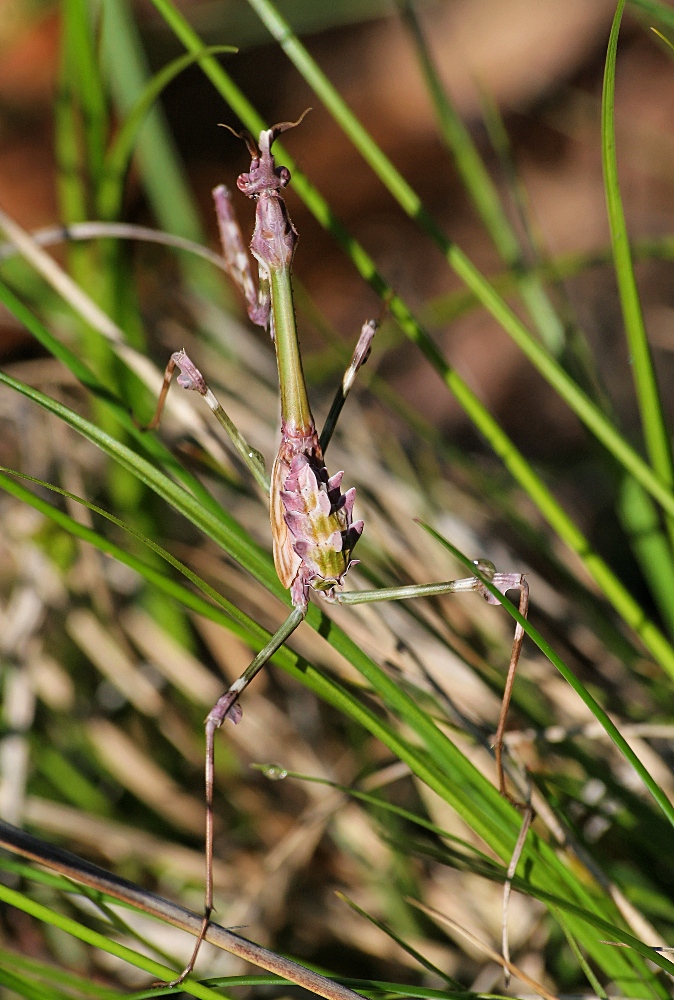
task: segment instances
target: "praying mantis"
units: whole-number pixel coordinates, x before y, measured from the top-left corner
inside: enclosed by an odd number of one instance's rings
[[[286,208],[283,191],[291,180],[288,168],[276,165],[271,146],[280,134],[300,124],[304,115],[297,122],[283,122],[261,132],[257,145],[249,133],[233,133],[245,141],[252,160],[249,171],[238,176],[237,188],[256,203],[255,227],[249,248],[259,267],[257,288],[228,189],[222,184],[213,192],[223,251],[229,274],[246,299],[249,320],[269,331],[276,350],[281,404],[281,440],[268,482],[261,457],[244,441],[184,349],[173,354],[168,362],[155,414],[147,429],[157,427],[174,372],[179,369],[178,386],[199,393],[231,437],[234,446],[260,486],[268,492],[274,561],[279,580],[289,591],[293,610],[244,672],[217,701],[205,720],[206,746],[206,884],[203,923],[188,965],[171,985],[179,985],[193,969],[213,911],[213,802],[215,733],[227,719],[236,724],[243,718],[239,700],[247,686],[305,618],[311,592],[327,603],[350,605],[453,593],[477,592],[493,605],[499,602],[476,577],[432,584],[345,593],[342,589],[348,570],[358,562],[351,556],[364,528],[363,520],[354,520],[355,487],[341,491],[342,472],[329,476],[324,458],[342,408],[360,367],[368,358],[377,323],[370,319],[364,324],[352,358],[338,390],[320,436],[314,422],[303,372],[293,301],[291,269],[298,236]],[[525,631],[517,623],[494,747],[500,792],[507,796],[502,758],[504,724]],[[498,592],[520,591],[519,614],[527,617],[530,589],[522,573],[498,573],[487,560],[475,560],[477,570],[488,577]]]

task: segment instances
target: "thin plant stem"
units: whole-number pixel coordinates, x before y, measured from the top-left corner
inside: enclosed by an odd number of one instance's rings
[[[555,910],[554,914],[574,955],[585,975],[593,991],[600,1000],[609,1000],[608,995],[593,972],[579,945],[574,936],[570,931],[563,916],[559,910]]]
[[[544,1000],[558,1000],[558,998],[538,982],[531,977],[516,965],[505,958],[467,929],[450,917],[416,900],[409,898],[408,902],[433,919],[447,925],[465,937],[492,960],[533,989]]]
[[[504,965],[505,985],[509,987],[510,975],[510,954],[508,924],[509,904],[512,887],[512,883],[524,846],[527,834],[534,815],[533,808],[529,804],[525,809],[520,832],[508,867],[503,889],[502,916],[502,953],[506,964]]]

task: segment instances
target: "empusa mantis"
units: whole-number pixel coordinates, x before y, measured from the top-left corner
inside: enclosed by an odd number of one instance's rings
[[[249,248],[258,263],[259,281],[256,289],[239,225],[232,210],[230,193],[223,184],[213,191],[224,257],[231,276],[245,297],[250,320],[270,332],[276,351],[281,401],[281,440],[269,483],[261,458],[244,441],[183,349],[173,354],[167,366],[156,412],[148,428],[157,427],[174,371],[179,368],[178,385],[201,395],[230,435],[235,446],[260,486],[269,491],[274,563],[281,583],[289,590],[294,609],[241,676],[223,694],[205,719],[206,741],[206,885],[203,923],[190,962],[173,985],[177,985],[192,971],[213,910],[213,794],[215,733],[226,719],[238,724],[243,714],[238,702],[243,691],[305,617],[311,589],[329,603],[356,604],[462,592],[478,592],[491,604],[499,603],[477,577],[433,584],[344,593],[341,588],[353,560],[351,555],[363,529],[363,521],[353,521],[355,487],[341,493],[342,471],[330,478],[323,460],[342,407],[360,366],[367,360],[376,325],[372,320],[364,324],[356,349],[319,438],[307,395],[296,327],[290,269],[298,237],[285,205],[283,190],[291,179],[286,166],[276,166],[271,147],[279,134],[299,124],[304,115],[296,122],[284,122],[261,132],[257,147],[250,133],[236,136],[244,138],[251,157],[250,171],[237,177],[237,188],[256,203],[255,227]],[[524,634],[517,623],[494,747],[500,792],[507,796],[502,758],[503,737],[507,711]],[[510,590],[520,591],[519,611],[527,616],[530,588],[521,573],[497,573],[489,562],[479,559],[475,565],[503,595]]]

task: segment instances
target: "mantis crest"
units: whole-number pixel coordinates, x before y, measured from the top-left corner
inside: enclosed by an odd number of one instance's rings
[[[173,985],[179,984],[192,970],[213,910],[213,778],[215,733],[227,719],[236,724],[243,717],[239,699],[245,688],[305,617],[312,589],[320,599],[331,603],[356,604],[462,592],[478,592],[491,604],[499,603],[477,577],[433,584],[366,591],[344,592],[342,588],[348,569],[358,561],[351,556],[364,528],[363,521],[353,519],[356,490],[352,487],[342,492],[342,471],[329,475],[324,457],[342,408],[361,365],[367,361],[377,324],[371,319],[364,324],[351,361],[339,387],[320,437],[312,415],[303,371],[293,303],[291,268],[298,237],[282,195],[291,178],[287,168],[276,164],[271,146],[280,134],[300,123],[304,115],[296,122],[283,122],[261,132],[257,145],[250,134],[233,134],[245,139],[251,158],[250,170],[238,176],[237,188],[256,203],[255,226],[249,249],[259,265],[257,288],[228,189],[222,184],[213,191],[223,251],[229,273],[244,296],[250,321],[268,330],[276,347],[281,405],[281,437],[269,482],[260,456],[250,448],[233,425],[203,377],[183,350],[174,353],[169,361],[151,428],[158,425],[173,373],[179,368],[178,386],[200,394],[231,437],[234,446],[260,486],[269,492],[270,517],[275,569],[282,584],[290,593],[293,610],[245,671],[221,697],[206,718],[206,892],[203,924],[190,962]],[[524,633],[517,624],[494,747],[500,792],[507,795],[502,759],[503,738],[507,710]],[[488,561],[476,561],[476,566],[501,593],[520,591],[519,612],[526,617],[529,597],[528,584],[521,573],[498,573]]]

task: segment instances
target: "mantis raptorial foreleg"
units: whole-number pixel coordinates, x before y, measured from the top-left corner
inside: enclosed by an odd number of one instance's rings
[[[354,487],[341,493],[342,472],[329,476],[323,458],[356,373],[368,357],[376,325],[373,320],[364,324],[352,359],[336,395],[320,439],[314,423],[304,379],[292,297],[291,268],[297,237],[281,192],[291,179],[287,167],[276,166],[271,149],[277,135],[298,123],[283,123],[261,133],[257,147],[250,136],[245,137],[252,161],[249,172],[240,175],[236,186],[256,203],[256,221],[250,248],[258,263],[259,279],[257,290],[227,189],[223,185],[213,191],[227,269],[246,299],[250,320],[270,330],[276,347],[281,401],[281,440],[269,482],[261,457],[245,442],[184,350],[171,355],[152,425],[158,424],[173,372],[179,367],[178,385],[201,395],[229,434],[237,450],[259,485],[269,493],[274,560],[280,581],[290,592],[293,610],[241,676],[218,701],[206,719],[206,888],[203,924],[191,959],[175,986],[192,970],[213,910],[213,783],[215,731],[228,719],[237,724],[242,714],[238,701],[244,689],[304,619],[312,590],[328,602],[346,605],[475,591],[493,605],[500,602],[478,576],[443,583],[346,593],[341,589],[364,523],[353,519]],[[517,623],[494,748],[500,793],[507,795],[502,757],[505,722],[524,631]],[[520,615],[527,617],[530,590],[522,573],[497,573],[491,562],[476,561],[476,571],[502,594],[518,589]]]

